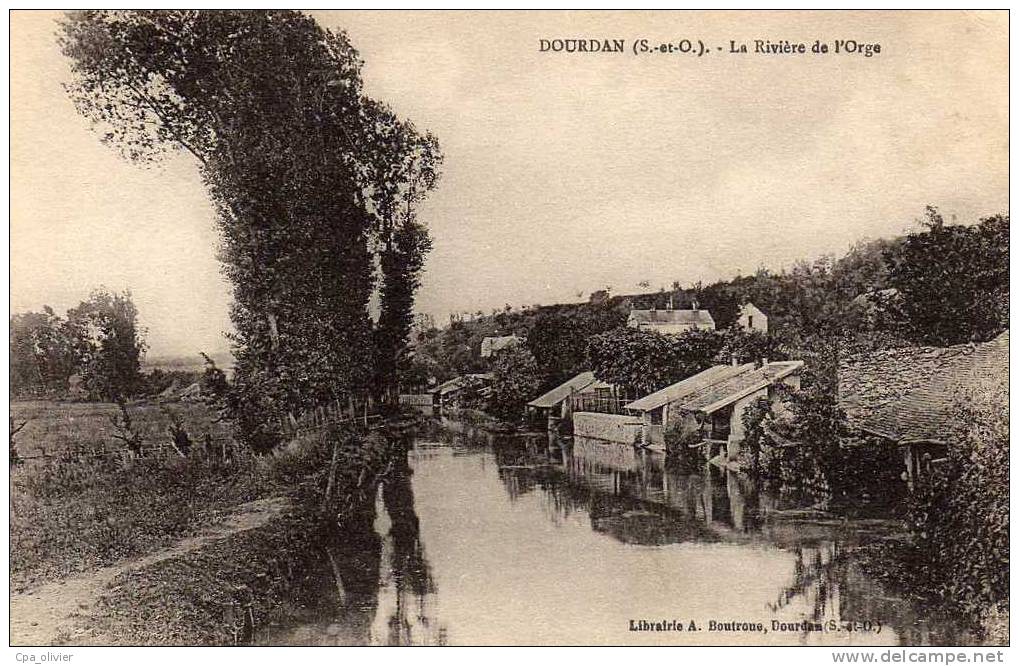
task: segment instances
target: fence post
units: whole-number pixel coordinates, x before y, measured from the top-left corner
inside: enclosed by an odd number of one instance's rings
[[[336,471],[338,462],[339,442],[339,438],[334,438],[333,450],[323,508],[328,508],[329,502],[334,488]]]

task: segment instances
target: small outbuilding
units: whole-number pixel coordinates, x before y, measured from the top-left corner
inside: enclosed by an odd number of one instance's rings
[[[546,414],[563,418],[567,416],[570,408],[570,398],[587,390],[597,382],[593,372],[588,371],[579,374],[531,401],[527,403],[528,413],[533,414]]]
[[[770,363],[715,366],[626,405],[626,409],[641,415],[644,446],[656,449],[665,449],[664,433],[671,426],[698,432],[702,438],[725,448],[728,457],[735,456],[745,435],[742,417],[744,412],[753,402],[762,397],[775,398],[775,387],[780,384],[799,389],[799,376],[804,361],[784,361]]]
[[[460,400],[468,389],[476,389],[481,395],[490,391],[490,385],[492,378],[492,373],[469,373],[449,380],[429,390],[435,407],[451,407],[459,405]]]
[[[508,336],[492,336],[483,338],[480,349],[480,356],[483,358],[489,358],[497,352],[513,346],[521,344],[524,340],[517,336],[512,335]]]
[[[850,426],[857,432],[875,437],[897,447],[903,456],[905,476],[911,487],[922,480],[932,466],[947,455],[951,434],[960,427],[958,412],[959,402],[975,394],[1007,403],[1009,335],[1007,331],[985,343],[956,345],[949,347],[909,347],[862,353],[842,359],[839,366],[839,406],[845,411]]]

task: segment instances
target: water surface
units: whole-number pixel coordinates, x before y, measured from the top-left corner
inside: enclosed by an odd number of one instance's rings
[[[918,645],[966,642],[949,623],[928,617],[869,577],[854,559],[854,549],[876,539],[897,536],[900,526],[892,521],[845,521],[811,514],[808,498],[762,490],[745,477],[713,465],[685,474],[667,469],[662,456],[611,443],[581,440],[561,446],[544,436],[497,435],[447,421],[443,427],[411,437],[391,476],[379,487],[375,503],[325,544],[319,597],[309,602],[310,622],[266,633],[266,642],[290,644],[617,645],[695,644],[752,645]],[[631,629],[673,621],[684,631],[635,631]],[[803,629],[803,622],[828,630]],[[712,621],[726,629],[710,631]]]

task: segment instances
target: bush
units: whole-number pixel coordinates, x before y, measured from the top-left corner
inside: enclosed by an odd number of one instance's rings
[[[947,464],[937,470],[918,487],[910,502],[909,519],[920,564],[918,574],[927,580],[937,594],[958,604],[973,621],[979,623],[989,608],[1007,602],[1009,597],[1009,447],[1008,404],[1000,396],[1007,395],[1007,387],[1002,386],[993,394],[959,405],[956,422],[962,425],[953,435]]]
[[[541,383],[541,376],[536,362],[531,352],[525,346],[517,345],[500,351],[495,356],[492,366],[493,375],[489,405],[489,410],[493,415],[506,420],[517,420],[522,418],[527,401],[533,399]]]

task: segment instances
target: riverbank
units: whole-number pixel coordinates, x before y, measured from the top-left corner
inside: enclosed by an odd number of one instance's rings
[[[889,539],[867,545],[859,549],[856,556],[863,570],[891,590],[917,606],[933,608],[941,615],[951,618],[971,633],[977,643],[989,646],[1000,646],[1009,644],[1009,611],[1007,603],[968,608],[960,599],[940,596],[932,591],[937,589],[937,585],[923,574],[926,570],[925,559],[915,543],[908,539],[893,540]]]
[[[396,425],[374,431],[338,430],[303,438],[271,456],[258,457],[236,450],[228,460],[206,455],[131,460],[66,460],[12,469],[11,577],[12,587],[12,641],[21,644],[232,644],[244,637],[225,629],[238,615],[238,604],[253,613],[251,601],[236,598],[245,585],[255,599],[259,580],[280,580],[274,566],[279,552],[295,552],[293,541],[317,524],[344,519],[386,472],[391,448],[400,430]],[[263,502],[276,508],[252,522],[250,508]]]
[[[115,580],[125,574],[131,575],[163,561],[184,555],[237,533],[258,528],[291,508],[286,498],[271,498],[247,503],[238,507],[221,523],[210,526],[196,536],[185,538],[169,547],[141,557],[132,558],[98,570],[50,582],[34,588],[31,592],[12,595],[11,608],[10,641],[12,645],[53,645],[71,642],[79,644],[81,636],[73,629],[77,618],[92,612],[105,589]]]

